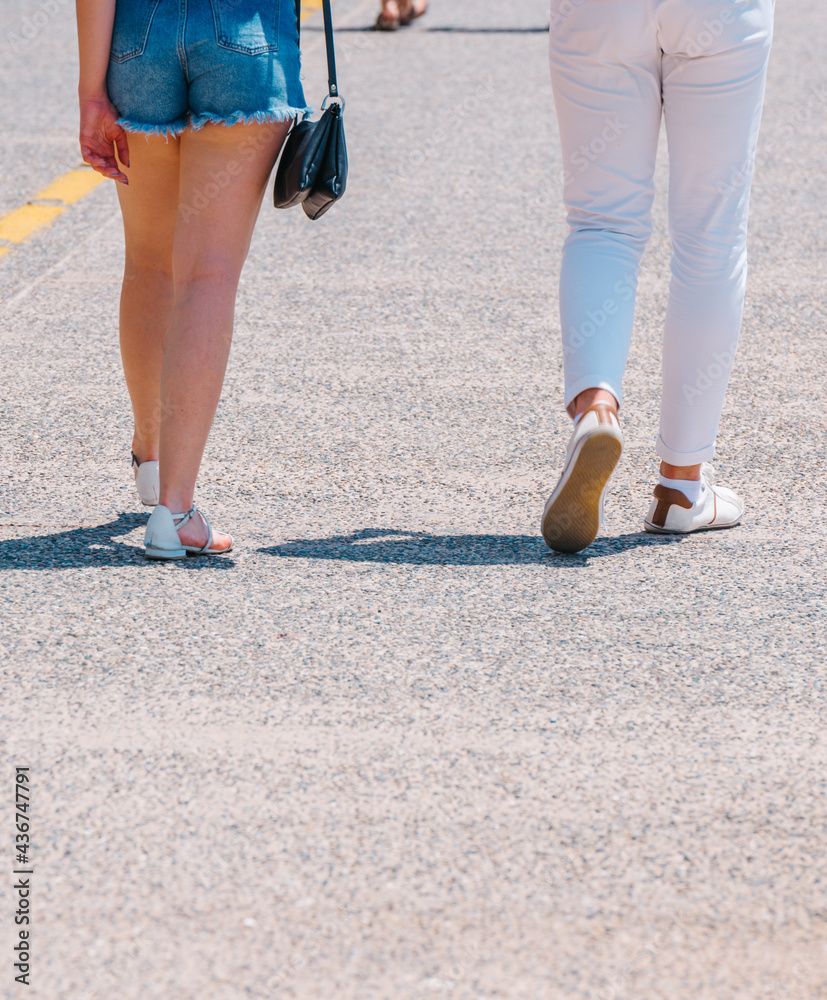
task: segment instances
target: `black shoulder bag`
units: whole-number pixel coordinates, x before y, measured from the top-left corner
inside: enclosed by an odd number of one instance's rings
[[[327,56],[329,93],[322,105],[323,113],[318,121],[311,121],[306,117],[292,128],[284,145],[277,170],[274,189],[274,203],[276,208],[288,208],[300,203],[306,215],[312,220],[318,219],[343,195],[346,185],[348,166],[343,120],[344,101],[339,94],[337,85],[330,0],[323,0],[323,10]],[[296,0],[297,31],[299,31],[301,0]]]

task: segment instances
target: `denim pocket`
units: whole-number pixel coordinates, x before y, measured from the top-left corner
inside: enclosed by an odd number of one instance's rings
[[[211,0],[213,10],[218,46],[252,55],[277,51],[279,47],[279,37],[278,22],[280,0]]]
[[[118,0],[116,7],[110,55],[111,60],[120,63],[143,54],[152,22],[159,0]]]

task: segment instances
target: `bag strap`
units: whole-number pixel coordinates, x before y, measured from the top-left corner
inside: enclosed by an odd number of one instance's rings
[[[334,97],[339,96],[337,81],[334,46],[332,16],[330,0],[323,0],[323,11],[325,30],[328,71],[328,76],[329,96]]]
[[[322,0],[326,48],[328,72],[329,97],[339,97],[337,80],[332,18],[330,0]],[[301,27],[301,0],[295,0],[297,27],[297,37],[300,43]]]

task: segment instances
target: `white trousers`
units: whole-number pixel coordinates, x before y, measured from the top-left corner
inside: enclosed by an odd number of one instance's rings
[[[773,0],[551,0],[550,64],[564,160],[564,192],[570,232],[564,244],[560,296],[567,406],[582,390],[596,386],[611,391],[622,405],[622,381],[631,337],[640,260],[651,233],[654,168],[662,114],[665,121],[669,154],[669,222],[673,254],[663,345],[661,419],[657,450],[660,457],[673,465],[692,465],[712,459],[722,407],[741,327],[746,276],[746,245],[749,198],[772,33]]]

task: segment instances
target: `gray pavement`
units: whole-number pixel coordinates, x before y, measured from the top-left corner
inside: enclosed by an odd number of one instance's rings
[[[198,488],[198,503],[239,541],[232,558],[159,567],[141,558],[143,522],[128,470],[130,419],[118,359],[116,320],[122,241],[113,188],[101,187],[0,263],[0,432],[1,772],[11,789],[14,763],[32,767],[35,807],[33,984],[26,995],[42,1000],[277,1000],[455,1000],[816,1000],[827,995],[825,908],[825,416],[827,345],[824,330],[827,122],[827,20],[817,0],[781,3],[752,215],[750,280],[744,334],[719,441],[718,475],[745,495],[749,513],[736,531],[678,540],[645,536],[640,527],[656,472],[657,354],[668,279],[663,162],[658,176],[657,234],[646,260],[626,389],[626,450],[608,506],[609,534],[577,558],[552,555],[538,537],[539,516],[567,441],[556,317],[561,164],[546,64],[546,3],[434,0],[429,16],[399,35],[371,34],[374,0],[335,0],[352,172],[347,198],[319,223],[264,207],[241,288],[231,368]],[[24,0],[0,10],[0,215],[76,163],[72,5]],[[4,810],[0,996],[23,996],[11,972],[11,810]],[[320,23],[306,25],[305,81],[312,101],[324,93]],[[47,20],[24,45],[8,41],[24,21],[49,8]]]

